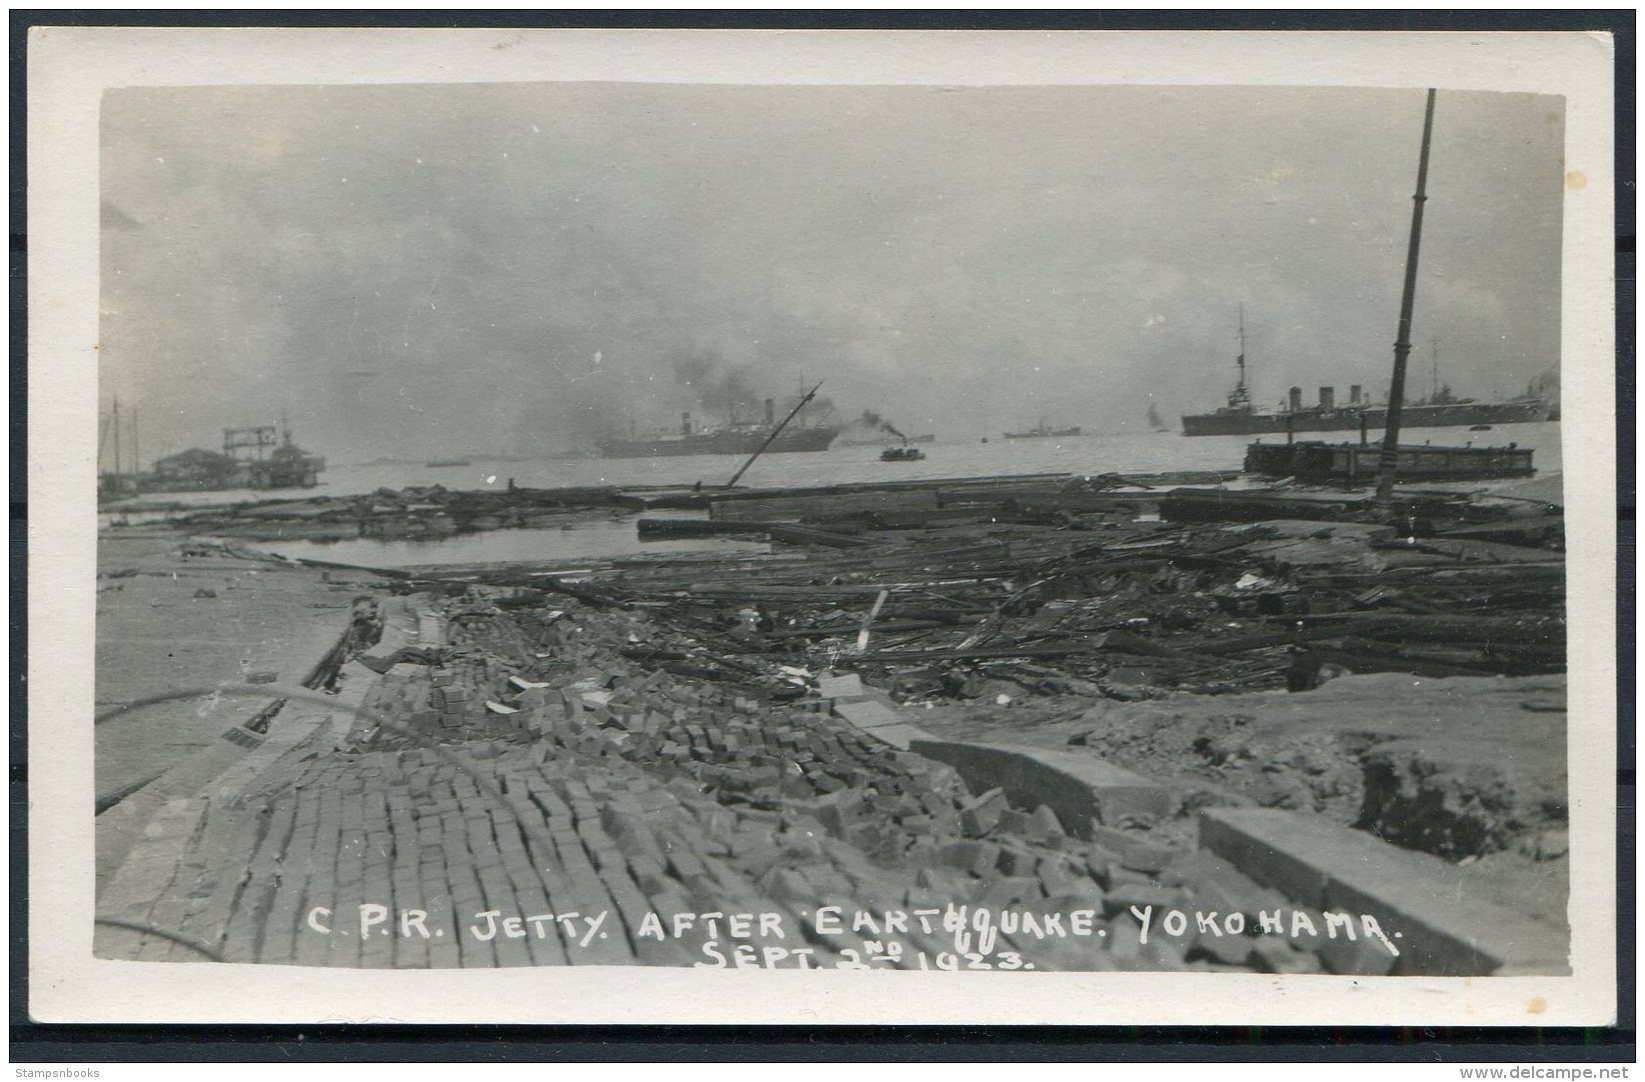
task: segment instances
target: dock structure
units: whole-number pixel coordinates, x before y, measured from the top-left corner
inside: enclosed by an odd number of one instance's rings
[[[1310,441],[1285,444],[1249,444],[1244,467],[1247,473],[1273,478],[1295,478],[1302,481],[1329,484],[1362,485],[1376,482],[1387,449],[1347,443],[1337,444]],[[1489,480],[1533,476],[1533,450],[1515,447],[1462,447],[1403,444],[1396,449],[1394,458],[1398,479],[1403,482],[1443,482]]]

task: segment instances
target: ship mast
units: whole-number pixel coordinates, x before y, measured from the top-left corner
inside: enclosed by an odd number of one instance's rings
[[[1238,371],[1238,378],[1235,391],[1230,397],[1230,406],[1248,405],[1249,399],[1246,382],[1246,343],[1245,324],[1243,312],[1243,302],[1239,306],[1239,350],[1236,360]]]
[[[1387,505],[1392,500],[1407,363],[1411,348],[1410,333],[1413,314],[1422,224],[1424,210],[1436,90],[1428,88],[1406,266],[1400,313],[1394,353],[1394,364],[1385,424],[1384,441],[1380,456],[1376,500]]]
[[[1432,388],[1430,401],[1437,402],[1439,395],[1439,386],[1438,339],[1435,335],[1431,341]]]
[[[763,452],[772,444],[787,425],[799,414],[815,395],[822,382],[820,381],[806,393],[786,417],[772,429],[760,446],[736,472],[724,486],[728,489],[733,488],[746,471]]]

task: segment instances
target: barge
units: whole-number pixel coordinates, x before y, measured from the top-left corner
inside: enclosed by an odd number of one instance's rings
[[[1245,472],[1267,477],[1288,477],[1307,482],[1341,484],[1351,486],[1376,482],[1382,447],[1352,443],[1330,444],[1318,440],[1283,444],[1264,444],[1259,441],[1248,446],[1245,458]],[[1505,447],[1451,447],[1403,444],[1398,447],[1395,466],[1399,480],[1420,482],[1481,480],[1532,476],[1535,472],[1532,464],[1533,450],[1512,444]]]

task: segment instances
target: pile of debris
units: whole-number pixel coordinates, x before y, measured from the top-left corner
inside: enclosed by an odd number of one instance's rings
[[[1328,931],[1327,920],[1192,844],[1179,821],[1131,814],[1068,824],[1049,806],[1013,807],[1000,788],[972,794],[948,765],[882,743],[832,714],[828,677],[778,670],[803,698],[788,703],[635,662],[629,648],[663,631],[646,615],[569,604],[555,608],[481,590],[465,600],[425,600],[444,626],[438,647],[397,647],[382,680],[371,679],[366,706],[406,725],[358,732],[346,745],[322,755],[287,755],[231,803],[213,808],[178,870],[196,878],[176,893],[170,926],[232,960],[340,966],[468,966],[625,963],[820,968],[1161,970],[1388,973],[1397,956]],[[421,914],[416,931],[365,935],[371,906]],[[1300,914],[1307,934],[1258,925],[1257,912]],[[140,945],[140,958],[187,958],[188,948],[154,938]],[[361,934],[316,932],[316,913],[340,924],[361,912]],[[1253,914],[1238,924],[1182,922],[1190,912]],[[510,930],[480,935],[491,917]],[[1169,935],[1148,924],[1171,918]],[[610,925],[582,924],[608,912]]]
[[[1340,517],[1224,522],[1139,521],[1133,512],[1096,521],[1026,523],[1042,509],[1018,504],[1015,522],[983,510],[963,524],[939,507],[935,522],[885,524],[885,510],[807,511],[797,523],[705,522],[700,527],[762,528],[780,546],[770,555],[704,564],[644,560],[613,561],[577,580],[578,596],[646,612],[691,643],[637,645],[633,656],[733,678],[754,661],[851,669],[906,700],[1009,694],[1094,694],[1132,700],[1174,692],[1213,694],[1279,687],[1305,691],[1338,672],[1409,672],[1429,676],[1555,673],[1565,669],[1562,533],[1551,533],[1546,515],[1457,526],[1473,504],[1428,500],[1420,531],[1363,521],[1364,509]],[[496,583],[530,584],[530,576],[468,576]],[[1448,503],[1451,521],[1434,517]]]

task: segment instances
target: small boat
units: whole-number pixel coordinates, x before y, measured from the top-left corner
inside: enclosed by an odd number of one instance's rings
[[[923,451],[916,447],[904,446],[886,448],[881,453],[880,460],[887,462],[901,462],[922,460],[926,457]]]
[[[471,465],[470,460],[465,458],[454,458],[450,459],[444,459],[430,460],[426,462],[426,468],[442,468],[465,467]]]
[[[1488,424],[1477,424],[1470,427],[1469,431],[1488,431],[1492,430],[1492,426]]]

